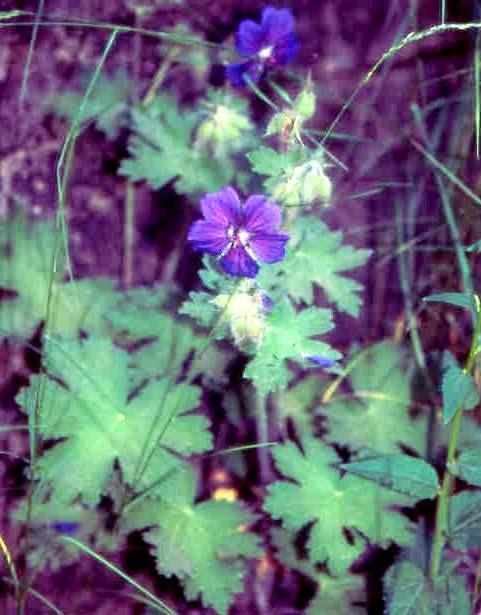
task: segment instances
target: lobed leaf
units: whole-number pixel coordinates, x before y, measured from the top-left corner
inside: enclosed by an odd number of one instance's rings
[[[293,442],[273,449],[273,455],[280,472],[295,482],[278,481],[268,487],[268,494],[264,503],[264,509],[277,519],[281,519],[284,527],[296,531],[313,522],[308,541],[309,557],[312,562],[328,561],[330,570],[338,574],[342,574],[363,550],[363,542],[359,540],[349,543],[344,539],[343,527],[355,527],[373,542],[396,540],[403,542],[410,539],[401,515],[385,510],[381,513],[382,525],[377,527],[375,510],[387,500],[387,492],[378,487],[354,476],[346,476],[341,479],[338,471],[330,467],[339,460],[333,450],[312,437],[305,437],[301,440],[304,455]]]
[[[401,366],[401,353],[391,341],[385,341],[371,347],[357,359],[352,360],[352,367],[349,371],[349,378],[353,393],[345,398],[341,396],[329,403],[319,408],[319,413],[326,417],[329,441],[336,442],[358,450],[363,448],[385,453],[399,453],[398,443],[402,443],[421,453],[425,447],[426,416],[422,416],[415,420],[411,419],[408,411],[410,403],[410,379],[408,373]]]

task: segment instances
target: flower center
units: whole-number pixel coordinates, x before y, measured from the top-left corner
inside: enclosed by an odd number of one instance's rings
[[[229,226],[227,230],[227,236],[231,243],[232,248],[233,247],[240,244],[244,247],[248,246],[248,242],[250,237],[250,233],[246,230],[241,227],[236,229],[234,226]]]
[[[268,60],[271,56],[274,48],[272,45],[261,49],[258,53],[258,55],[261,60]]]

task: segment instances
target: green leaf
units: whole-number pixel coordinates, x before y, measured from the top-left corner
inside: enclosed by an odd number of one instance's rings
[[[434,468],[424,460],[403,454],[393,455],[371,456],[358,461],[342,464],[340,468],[350,473],[375,482],[389,489],[420,499],[432,499],[436,497],[439,487],[439,482],[437,474]]]
[[[339,310],[354,316],[358,316],[361,303],[360,292],[363,286],[350,278],[340,274],[363,265],[371,254],[371,250],[358,250],[350,246],[342,245],[343,232],[331,232],[325,224],[316,218],[305,216],[296,220],[290,230],[291,238],[287,246],[286,258],[277,264],[264,268],[259,277],[259,283],[265,288],[271,287],[278,288],[281,293],[287,293],[297,302],[313,303],[316,286],[322,288],[328,300],[336,305]]]
[[[277,397],[277,402],[279,405],[282,417],[290,417],[294,422],[298,435],[307,435],[312,433],[312,411],[315,405],[315,401],[321,396],[324,388],[323,383],[317,375],[305,378],[289,389],[281,388]]]
[[[303,160],[302,153],[297,150],[293,150],[286,152],[278,152],[270,147],[262,146],[246,155],[251,165],[253,173],[275,177],[287,173]]]
[[[45,379],[40,417],[39,430],[45,439],[63,439],[42,455],[38,464],[38,472],[42,483],[52,484],[59,498],[69,501],[81,494],[85,502],[94,506],[105,491],[113,469],[114,462],[118,461],[124,481],[138,491],[148,487],[179,463],[172,452],[182,455],[202,452],[210,448],[211,440],[205,417],[186,414],[197,406],[200,390],[186,384],[175,384],[168,379],[153,381],[132,398],[128,365],[130,358],[129,353],[114,347],[108,339],[91,337],[83,341],[74,340],[59,342],[49,339],[46,349],[46,360],[49,371],[57,380]],[[28,395],[34,394],[39,380],[34,376],[30,389],[18,395],[19,403],[27,408]],[[148,461],[143,472],[139,471],[141,452],[145,442]],[[66,386],[58,384],[59,378]]]
[[[439,294],[434,294],[424,297],[423,300],[427,302],[440,302],[467,309],[471,311],[473,315],[477,315],[477,307],[473,296],[466,293],[441,293]]]
[[[192,600],[200,597],[205,606],[213,606],[218,613],[226,614],[234,595],[243,590],[242,579],[246,568],[242,559],[261,556],[261,551],[257,546],[257,537],[245,531],[246,526],[252,521],[251,516],[236,503],[208,500],[194,505],[194,488],[189,495],[185,493],[184,503],[180,500],[174,505],[164,500],[149,500],[142,503],[137,511],[133,511],[131,518],[132,527],[142,528],[148,526],[157,526],[145,534],[146,540],[154,549],[158,571],[165,576],[176,575],[183,583],[187,598]]]
[[[478,404],[479,396],[471,376],[462,369],[455,358],[449,351],[445,351],[443,358],[443,373],[442,382],[443,404],[443,418],[445,424],[449,423],[453,418],[458,408],[462,407],[468,410],[473,408]]]
[[[362,606],[354,605],[353,602],[365,602],[365,597],[364,584],[362,578],[356,577],[349,575],[343,579],[333,578],[323,575],[321,578],[320,588],[306,611],[306,615],[362,615],[367,613],[366,609]]]
[[[465,491],[450,497],[450,522],[449,529],[451,546],[456,549],[480,548],[481,542],[481,492],[473,491]]]
[[[312,339],[329,331],[333,328],[332,311],[314,307],[308,308],[297,313],[289,301],[285,300],[278,303],[266,319],[266,327],[264,336],[256,351],[255,357],[249,363],[244,373],[245,377],[252,380],[257,388],[261,393],[266,394],[274,390],[278,387],[285,387],[291,378],[291,373],[285,363],[288,358],[302,363],[306,356],[317,355],[337,360],[342,356],[325,343]]]
[[[442,615],[467,615],[471,612],[469,595],[467,591],[464,576],[454,574],[450,571],[443,571],[433,588],[431,588],[421,569],[408,560],[401,560],[388,571],[384,578],[385,599],[388,615],[431,615],[435,613]]]
[[[53,222],[28,223],[23,212],[17,212],[9,221],[0,228],[0,287],[14,291],[15,297],[0,300],[0,336],[11,335],[29,338],[41,321],[46,318],[48,297],[50,291],[52,258],[55,242],[55,227]],[[50,333],[70,337],[76,334],[79,329],[100,332],[107,330],[104,315],[117,301],[117,295],[114,290],[115,281],[107,279],[88,279],[64,283],[55,275],[51,288],[51,306]]]
[[[114,140],[118,137],[120,131],[123,127],[128,125],[128,117],[130,82],[129,76],[124,70],[119,70],[110,78],[101,74],[98,79],[86,105],[83,115],[80,119],[80,123],[94,120],[97,128],[104,133],[109,139]],[[48,102],[48,107],[59,116],[73,119],[77,114],[83,99],[83,95],[72,92],[65,92],[52,97]],[[90,82],[90,74],[83,81],[85,86]]]
[[[385,601],[388,615],[431,615],[436,612],[434,598],[427,589],[427,584],[422,570],[409,561],[402,561],[390,569],[384,578]]]
[[[349,371],[349,378],[353,393],[346,398],[342,396],[319,408],[319,412],[326,416],[329,441],[349,446],[357,450],[364,448],[384,453],[399,453],[398,443],[403,443],[419,453],[424,452],[425,444],[426,416],[411,420],[408,410],[410,403],[410,378],[401,365],[402,356],[396,346],[389,340],[373,346],[351,362],[353,366]]]
[[[339,461],[334,451],[314,438],[306,437],[302,439],[304,456],[294,443],[276,447],[272,452],[279,469],[286,477],[296,482],[278,481],[268,487],[268,494],[263,506],[275,519],[282,519],[283,527],[296,531],[309,523],[315,522],[310,531],[308,546],[311,562],[321,562],[328,560],[329,568],[336,573],[341,574],[363,550],[362,541],[358,540],[351,544],[346,541],[343,534],[343,527],[355,527],[375,543],[393,540],[404,542],[409,539],[403,518],[394,512],[383,509],[383,504],[387,503],[388,492],[375,485],[353,476],[339,477],[339,472],[330,466]],[[382,523],[378,526],[376,519],[382,518]]]
[[[146,180],[154,189],[158,189],[174,179],[177,191],[187,194],[202,192],[213,192],[228,184],[233,175],[233,167],[228,158],[224,156],[220,159],[213,158],[193,147],[194,130],[198,117],[190,111],[180,112],[174,99],[159,96],[147,109],[137,108],[132,113],[135,135],[129,140],[129,150],[131,158],[123,161],[119,173],[130,177],[133,181]]]
[[[313,91],[305,88],[298,96],[295,101],[294,107],[296,112],[300,116],[305,120],[309,119],[314,115],[316,107],[316,97]]]
[[[457,476],[469,483],[481,487],[481,446],[469,448],[461,453],[455,463],[455,469]]]

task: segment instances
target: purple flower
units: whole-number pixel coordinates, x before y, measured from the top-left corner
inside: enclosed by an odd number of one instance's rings
[[[318,367],[326,369],[330,368],[338,364],[336,360],[324,356],[316,355],[305,356],[305,358],[308,362]]]
[[[285,252],[285,244],[289,238],[287,234],[276,232],[281,222],[281,213],[279,207],[261,195],[251,195],[243,205],[235,190],[229,186],[216,193],[207,194],[201,201],[201,209],[205,219],[194,222],[188,233],[188,240],[192,242],[194,249],[218,256],[223,270],[233,276],[255,277],[259,270],[259,261],[274,263],[283,259]]]
[[[239,55],[249,59],[246,61],[229,65],[226,69],[227,78],[235,86],[245,85],[245,78],[246,74],[252,81],[257,81],[265,69],[286,64],[294,59],[298,51],[299,45],[297,38],[294,32],[295,21],[290,9],[278,9],[271,7],[266,7],[262,12],[260,25],[252,20],[242,20],[236,35],[236,48]]]
[[[59,533],[68,534],[75,534],[77,531],[80,525],[78,522],[68,521],[55,521],[50,524],[50,527],[55,531]]]

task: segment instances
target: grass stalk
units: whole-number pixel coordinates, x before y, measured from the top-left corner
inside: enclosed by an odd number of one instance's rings
[[[28,82],[32,60],[39,28],[44,11],[45,0],[39,0],[30,42],[25,66],[22,77],[19,99],[20,108],[22,106],[27,94]]]

